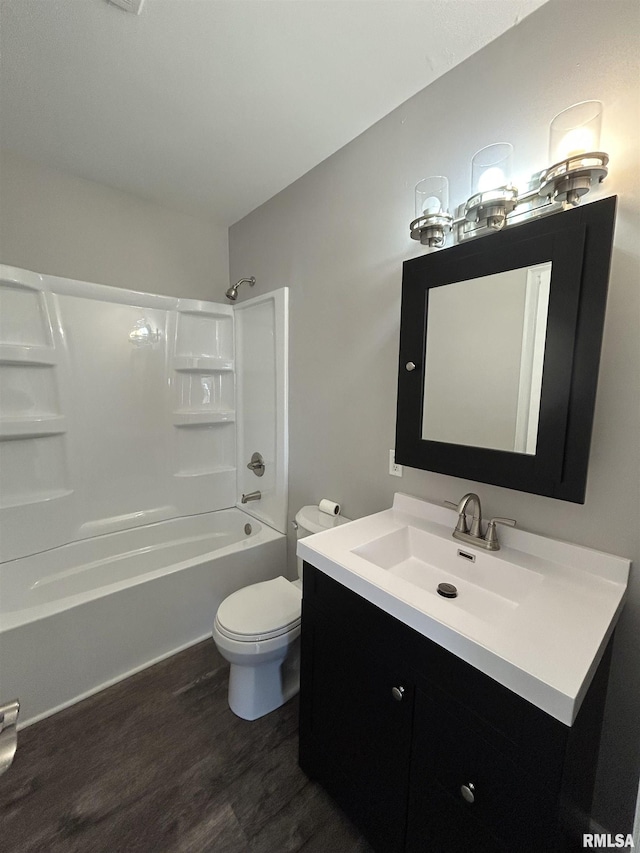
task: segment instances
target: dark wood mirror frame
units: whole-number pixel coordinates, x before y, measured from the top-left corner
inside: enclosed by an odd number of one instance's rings
[[[403,266],[402,301],[395,459],[399,464],[584,504],[592,427],[609,276],[616,203],[614,196],[568,211],[561,212],[464,244],[406,261]],[[428,300],[429,289],[548,261],[552,262],[548,318],[536,454],[532,455],[426,440],[422,438],[422,428]],[[491,377],[478,376],[479,383],[491,383]],[[415,363],[415,370],[405,369],[408,362]]]

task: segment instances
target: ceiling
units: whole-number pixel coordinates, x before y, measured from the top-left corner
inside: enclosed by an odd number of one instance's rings
[[[129,14],[103,0],[0,0],[1,66],[0,143],[28,158],[228,226],[280,191],[438,77],[513,26],[547,0],[247,0],[145,0],[140,16]]]

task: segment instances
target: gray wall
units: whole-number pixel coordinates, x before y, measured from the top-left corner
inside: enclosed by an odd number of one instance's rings
[[[395,489],[438,501],[459,498],[470,488],[479,490],[487,514],[514,516],[523,528],[640,560],[639,430],[639,226],[638,7],[635,0],[553,0],[516,27],[405,103],[366,132],[230,229],[231,280],[254,274],[259,284],[244,298],[285,285],[291,286],[290,415],[290,516],[302,505],[328,497],[342,502],[345,516],[358,517],[390,506]],[[450,175],[452,200],[459,203],[469,195],[470,159],[476,149],[500,139],[514,143],[516,172],[528,173],[546,164],[548,123],[555,113],[575,102],[592,98],[605,102],[602,148],[611,154],[611,174],[597,197],[618,193],[620,201],[586,503],[582,506],[405,468],[403,480],[388,476],[388,451],[394,444],[397,357],[402,261],[422,252],[408,237],[408,225],[413,216],[413,187],[420,178],[433,174]],[[614,832],[631,831],[640,756],[640,580],[636,571],[618,630],[601,758],[596,817]]]
[[[224,301],[224,291],[228,285],[228,229],[210,222],[173,211],[129,194],[40,165],[3,149],[0,158],[0,262],[38,272],[136,290],[199,299]]]

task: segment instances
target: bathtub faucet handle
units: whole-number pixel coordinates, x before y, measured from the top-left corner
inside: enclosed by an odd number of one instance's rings
[[[260,500],[262,496],[260,491],[255,491],[247,494],[242,494],[241,503],[245,504],[251,501],[255,501]]]
[[[256,476],[261,477],[264,475],[265,469],[265,464],[262,455],[258,452],[254,452],[251,457],[251,461],[247,464],[247,468],[252,471]]]

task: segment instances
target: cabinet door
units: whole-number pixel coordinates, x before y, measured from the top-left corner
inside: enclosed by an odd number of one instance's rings
[[[301,695],[301,728],[300,763],[305,772],[320,781],[361,829],[377,851],[399,851],[404,850],[414,687],[402,663],[392,660],[385,647],[362,637],[355,626],[336,623],[308,605],[305,609],[303,644],[303,677]]]
[[[478,853],[512,853],[519,848],[503,844],[497,839],[469,813],[467,805],[454,799],[435,782],[417,790],[412,790],[410,797],[406,853]]]
[[[543,780],[534,778],[519,764],[498,750],[493,732],[483,727],[470,711],[438,691],[436,699],[418,690],[416,697],[416,715],[420,722],[416,735],[411,774],[411,807],[409,821],[410,851],[428,850],[432,841],[442,853],[457,853],[465,848],[460,838],[484,838],[482,850],[516,850],[520,853],[550,853],[559,849],[557,818],[557,792],[544,786]],[[429,836],[432,825],[435,837]]]

